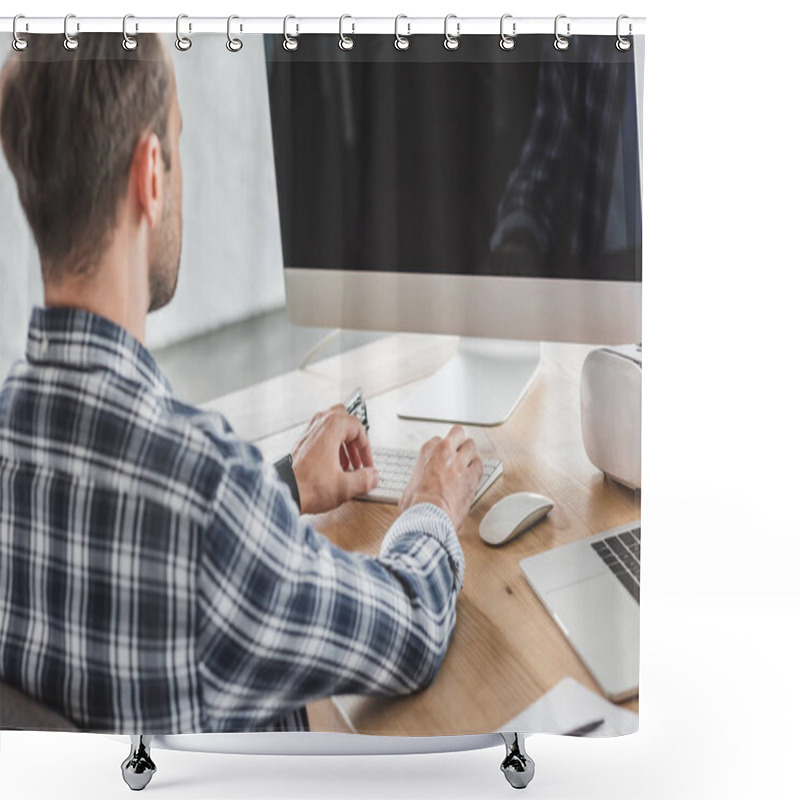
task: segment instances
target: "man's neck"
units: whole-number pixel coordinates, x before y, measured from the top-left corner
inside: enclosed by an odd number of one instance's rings
[[[147,311],[149,304],[149,287],[147,277],[147,266],[140,248],[118,247],[113,242],[97,264],[84,276],[72,277],[68,275],[57,282],[45,282],[44,302],[46,306],[79,308],[104,317],[129,331],[135,338],[144,344]]]

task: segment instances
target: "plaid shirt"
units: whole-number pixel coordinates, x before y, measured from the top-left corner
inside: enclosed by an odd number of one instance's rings
[[[124,733],[162,733],[307,729],[306,701],[341,693],[409,694],[429,684],[441,664],[454,627],[456,598],[463,582],[463,554],[449,517],[434,505],[418,505],[400,516],[385,536],[378,559],[337,549],[300,516],[288,490],[254,447],[238,439],[222,417],[178,402],[149,352],[126,331],[96,315],[72,309],[34,309],[25,359],[15,366],[0,390],[0,677],[74,720],[83,729]]]

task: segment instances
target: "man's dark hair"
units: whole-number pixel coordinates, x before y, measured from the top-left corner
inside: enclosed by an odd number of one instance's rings
[[[160,140],[165,166],[169,170],[170,157],[166,131],[173,86],[169,61],[157,34],[138,34],[136,49],[129,51],[122,47],[120,34],[92,33],[81,36],[78,49],[66,52],[61,35],[25,35],[30,43],[25,51],[11,54],[0,79],[0,137],[5,154],[18,186],[20,200],[38,246],[45,280],[58,281],[67,274],[75,275],[88,273],[102,252],[116,220],[119,204],[127,189],[129,172],[136,145],[143,133],[153,131]]]

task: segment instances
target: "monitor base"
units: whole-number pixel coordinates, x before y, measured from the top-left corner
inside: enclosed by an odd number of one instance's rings
[[[462,337],[456,354],[431,376],[423,381],[408,398],[401,403],[397,413],[402,418],[488,426],[498,425],[506,421],[519,403],[533,379],[539,365],[541,354],[541,343],[511,340],[467,338]]]

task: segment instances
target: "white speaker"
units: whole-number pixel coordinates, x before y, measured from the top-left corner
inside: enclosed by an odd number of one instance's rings
[[[591,462],[609,477],[632,489],[641,489],[641,410],[642,388],[642,355],[641,344],[595,349],[585,359],[581,377],[581,421],[584,446]]]

